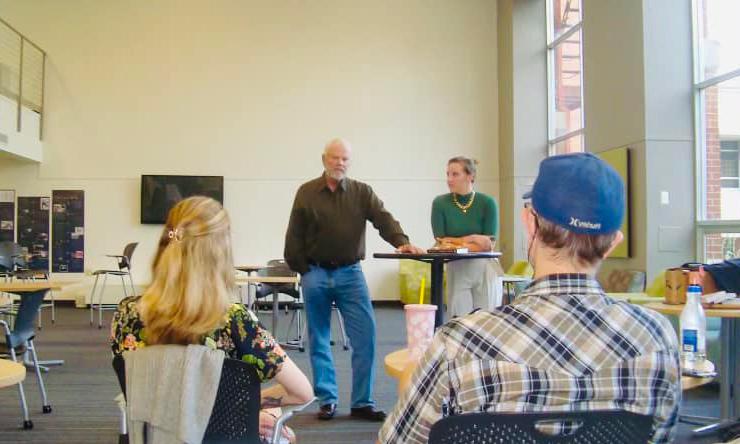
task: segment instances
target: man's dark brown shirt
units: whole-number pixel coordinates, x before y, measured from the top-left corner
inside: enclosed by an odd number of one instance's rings
[[[290,217],[289,225],[286,234],[284,256],[291,269],[300,273],[307,273],[309,263],[320,264],[347,265],[365,258],[365,233],[366,221],[370,221],[379,232],[382,238],[395,247],[409,243],[409,239],[404,233],[400,225],[386,209],[369,185],[347,178],[340,181],[333,193],[328,186],[324,175],[318,178],[305,183],[297,191]]]

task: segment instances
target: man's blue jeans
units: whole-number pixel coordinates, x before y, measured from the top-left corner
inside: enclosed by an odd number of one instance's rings
[[[351,407],[361,407],[374,405],[372,394],[374,379],[375,340],[376,336],[374,315],[365,278],[359,263],[331,270],[311,265],[309,272],[302,275],[301,280],[307,317],[310,354],[313,376],[314,391],[320,405],[338,402],[338,395],[335,370],[330,344],[330,333],[332,309],[332,302],[335,302],[343,317],[352,350],[352,384]]]

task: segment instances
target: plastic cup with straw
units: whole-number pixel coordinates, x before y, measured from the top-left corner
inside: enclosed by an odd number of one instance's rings
[[[409,350],[409,355],[412,360],[418,359],[431,342],[434,332],[434,325],[435,313],[437,309],[436,305],[424,304],[425,282],[425,277],[422,276],[419,293],[419,304],[405,304],[407,339],[407,346]]]

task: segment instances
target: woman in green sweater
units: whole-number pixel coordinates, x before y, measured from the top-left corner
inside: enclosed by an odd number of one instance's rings
[[[431,217],[432,228],[439,245],[468,248],[469,251],[492,251],[498,231],[498,209],[496,201],[491,196],[475,191],[473,187],[476,175],[476,161],[467,157],[459,156],[449,160],[447,166],[447,184],[451,193],[438,196],[433,201]],[[490,309],[500,304],[500,295],[497,295],[497,276],[503,274],[498,261],[491,259],[473,259],[461,261],[452,261],[447,264],[447,298],[448,316],[458,316],[469,313],[474,308]]]

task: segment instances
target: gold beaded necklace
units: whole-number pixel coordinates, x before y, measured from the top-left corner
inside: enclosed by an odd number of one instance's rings
[[[468,203],[464,205],[459,202],[457,198],[457,194],[453,192],[452,195],[454,204],[464,213],[467,213],[467,211],[473,204],[475,197],[475,191],[472,191],[472,194]]]

